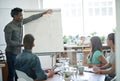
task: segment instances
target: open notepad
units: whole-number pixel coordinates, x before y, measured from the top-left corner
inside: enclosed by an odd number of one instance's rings
[[[84,72],[94,73],[93,68],[84,67]]]

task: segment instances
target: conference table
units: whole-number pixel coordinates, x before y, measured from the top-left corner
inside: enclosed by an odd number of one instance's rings
[[[65,51],[66,50],[68,50],[72,49],[77,50],[81,49],[82,50],[83,49],[90,48],[89,45],[84,45],[78,46],[75,45],[71,46],[64,46]],[[103,44],[102,47],[103,51],[104,50],[110,49],[110,47],[106,45]]]
[[[84,74],[83,75],[79,75],[78,74],[77,79],[73,80],[69,80],[72,81],[104,81],[105,77],[105,75],[103,75],[91,73],[84,72]],[[61,77],[63,76],[58,75],[54,75],[53,78],[50,78],[46,81],[66,81]]]
[[[68,81],[104,81],[105,77],[105,75],[101,74],[97,74],[89,72],[83,72],[83,75],[79,75],[79,74],[75,76],[74,77],[73,75],[71,80],[67,80]],[[45,81],[67,81],[65,80],[64,79],[61,75],[56,74],[56,75],[53,76],[53,78],[50,78]]]

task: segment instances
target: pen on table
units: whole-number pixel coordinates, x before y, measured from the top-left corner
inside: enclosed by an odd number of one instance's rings
[[[84,72],[95,73],[92,71],[88,71],[84,70]]]

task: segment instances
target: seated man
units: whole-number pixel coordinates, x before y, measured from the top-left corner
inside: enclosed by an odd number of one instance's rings
[[[52,77],[54,75],[54,71],[51,69],[47,70],[45,74],[45,71],[42,70],[39,58],[34,54],[32,53],[32,49],[34,45],[34,37],[30,34],[26,34],[28,35],[25,35],[23,42],[24,48],[23,52],[16,57],[16,65],[15,63],[16,70],[17,70],[21,71],[25,73],[34,80],[38,81],[45,80],[48,78]]]

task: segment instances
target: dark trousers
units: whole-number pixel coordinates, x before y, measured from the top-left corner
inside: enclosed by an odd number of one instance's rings
[[[115,76],[116,75],[109,76],[111,75],[106,75],[105,77],[105,81],[111,81]]]
[[[17,77],[18,78],[15,71],[15,66],[16,58],[16,54],[11,53],[7,52],[6,53],[7,62],[8,68],[8,76],[7,81],[17,81]]]

